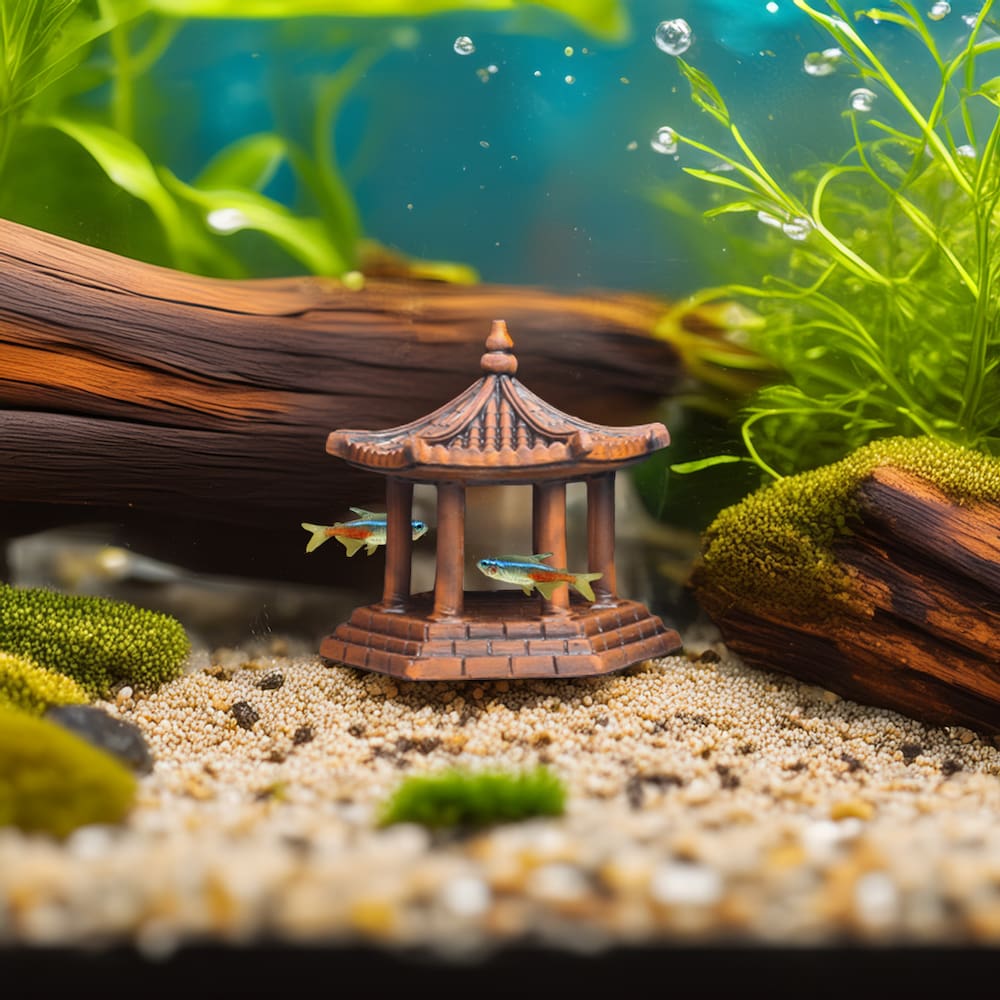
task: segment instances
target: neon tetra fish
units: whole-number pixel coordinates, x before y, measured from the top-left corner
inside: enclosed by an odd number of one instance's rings
[[[533,555],[509,555],[484,558],[477,562],[477,567],[485,576],[521,586],[526,595],[530,595],[533,588],[537,588],[544,598],[549,599],[556,588],[565,584],[575,588],[587,601],[595,601],[595,596],[589,583],[602,577],[603,573],[573,573],[565,569],[558,569],[545,564],[543,560],[549,558],[553,553],[542,553]]]
[[[337,522],[331,525],[320,525],[303,522],[300,526],[311,533],[311,537],[306,546],[306,552],[313,551],[329,538],[335,537],[344,545],[348,556],[353,556],[363,545],[368,555],[372,555],[377,547],[386,543],[387,517],[386,513],[375,513],[351,506],[351,511],[359,515],[356,519],[346,522]],[[428,530],[427,524],[419,520],[411,521],[413,541],[419,538]]]

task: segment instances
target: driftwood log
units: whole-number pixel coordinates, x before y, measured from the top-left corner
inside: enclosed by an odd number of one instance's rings
[[[834,545],[838,562],[849,571],[853,601],[839,614],[817,621],[795,620],[752,607],[696,571],[693,584],[699,601],[718,626],[728,646],[757,667],[779,670],[861,702],[886,707],[932,724],[961,725],[991,734],[1000,733],[1000,503],[977,502],[958,506],[925,480],[891,466],[877,467],[856,489],[860,521]]]
[[[352,469],[324,453],[326,437],[334,428],[384,428],[413,420],[450,400],[479,376],[478,360],[493,318],[505,318],[516,344],[522,381],[558,407],[587,419],[613,424],[643,423],[678,384],[682,366],[672,345],[650,335],[666,304],[650,297],[604,291],[571,296],[533,288],[371,279],[361,291],[347,291],[337,281],[311,277],[246,281],[208,279],[142,263],[0,220],[0,514],[5,538],[82,521],[115,525],[118,541],[193,569],[272,579],[329,580],[331,560],[303,559],[302,520],[324,523],[350,516],[347,506],[376,506],[384,499],[384,480]],[[336,562],[351,576],[371,570],[357,560]]]

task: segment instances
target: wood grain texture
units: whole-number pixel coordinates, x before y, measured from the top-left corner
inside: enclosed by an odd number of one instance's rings
[[[280,578],[314,578],[312,563],[301,559],[300,520],[326,523],[346,516],[348,505],[377,506],[384,498],[382,477],[350,468],[325,453],[326,436],[335,428],[387,428],[424,415],[456,396],[479,377],[479,359],[493,318],[505,318],[515,341],[523,382],[565,412],[600,422],[627,424],[645,421],[683,375],[677,352],[650,334],[665,305],[652,297],[601,291],[571,296],[527,287],[370,280],[362,291],[346,291],[336,280],[313,277],[243,281],[209,279],[141,263],[0,220],[0,504],[6,537],[71,522],[108,520],[139,548],[201,569]]]
[[[861,522],[834,545],[838,562],[848,570],[853,603],[817,621],[763,610],[702,576],[696,590],[699,601],[719,627],[726,642],[749,662],[764,668],[779,670],[864,703],[890,708],[932,724],[962,725],[992,734],[1000,730],[1000,502],[955,503],[930,482],[892,467],[878,467],[859,485],[856,495]]]

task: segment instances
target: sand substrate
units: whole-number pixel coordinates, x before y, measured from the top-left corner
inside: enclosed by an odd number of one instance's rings
[[[126,692],[104,707],[143,728],[157,762],[141,782],[138,803],[122,827],[83,827],[64,842],[0,829],[0,944],[7,946],[134,946],[149,957],[166,956],[191,942],[425,948],[444,958],[482,955],[526,940],[576,952],[662,943],[820,946],[845,944],[992,945],[1000,942],[1000,749],[968,729],[930,727],[740,663],[717,642],[607,678],[508,683],[402,683],[302,656],[233,649],[195,655],[184,677],[141,699]],[[377,828],[378,809],[404,777],[453,767],[518,769],[547,764],[569,788],[566,815],[468,832],[431,833],[414,825]]]

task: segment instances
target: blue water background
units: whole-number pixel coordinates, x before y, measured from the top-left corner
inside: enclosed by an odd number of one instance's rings
[[[678,160],[652,151],[649,138],[663,124],[717,144],[724,139],[719,127],[694,106],[673,58],[656,47],[652,35],[660,20],[684,17],[696,37],[685,58],[713,77],[746,137],[779,173],[843,152],[850,139],[843,113],[849,92],[861,82],[846,71],[815,79],[801,68],[806,53],[829,46],[832,40],[787,0],[769,6],[760,0],[636,0],[628,4],[633,30],[624,41],[601,41],[554,15],[464,14],[409,20],[300,19],[287,22],[193,22],[186,25],[154,73],[150,94],[158,113],[147,118],[145,139],[179,176],[192,179],[214,153],[240,136],[271,128],[306,139],[311,81],[338,68],[359,44],[387,39],[405,43],[380,60],[351,94],[337,127],[336,144],[368,235],[409,255],[470,263],[485,280],[565,288],[612,287],[676,296],[734,275],[725,255],[732,220],[684,219],[651,203],[650,193],[670,185],[698,208],[704,207],[706,190],[682,174],[683,165],[709,166],[708,160],[683,147]],[[901,28],[884,22],[861,29],[915,93],[934,83],[933,67]],[[955,2],[950,16],[932,26],[946,51],[967,33],[960,15],[976,11],[976,4]],[[297,196],[287,172],[279,172],[266,192],[294,206]],[[459,34],[472,37],[476,52],[458,56],[452,46]]]

